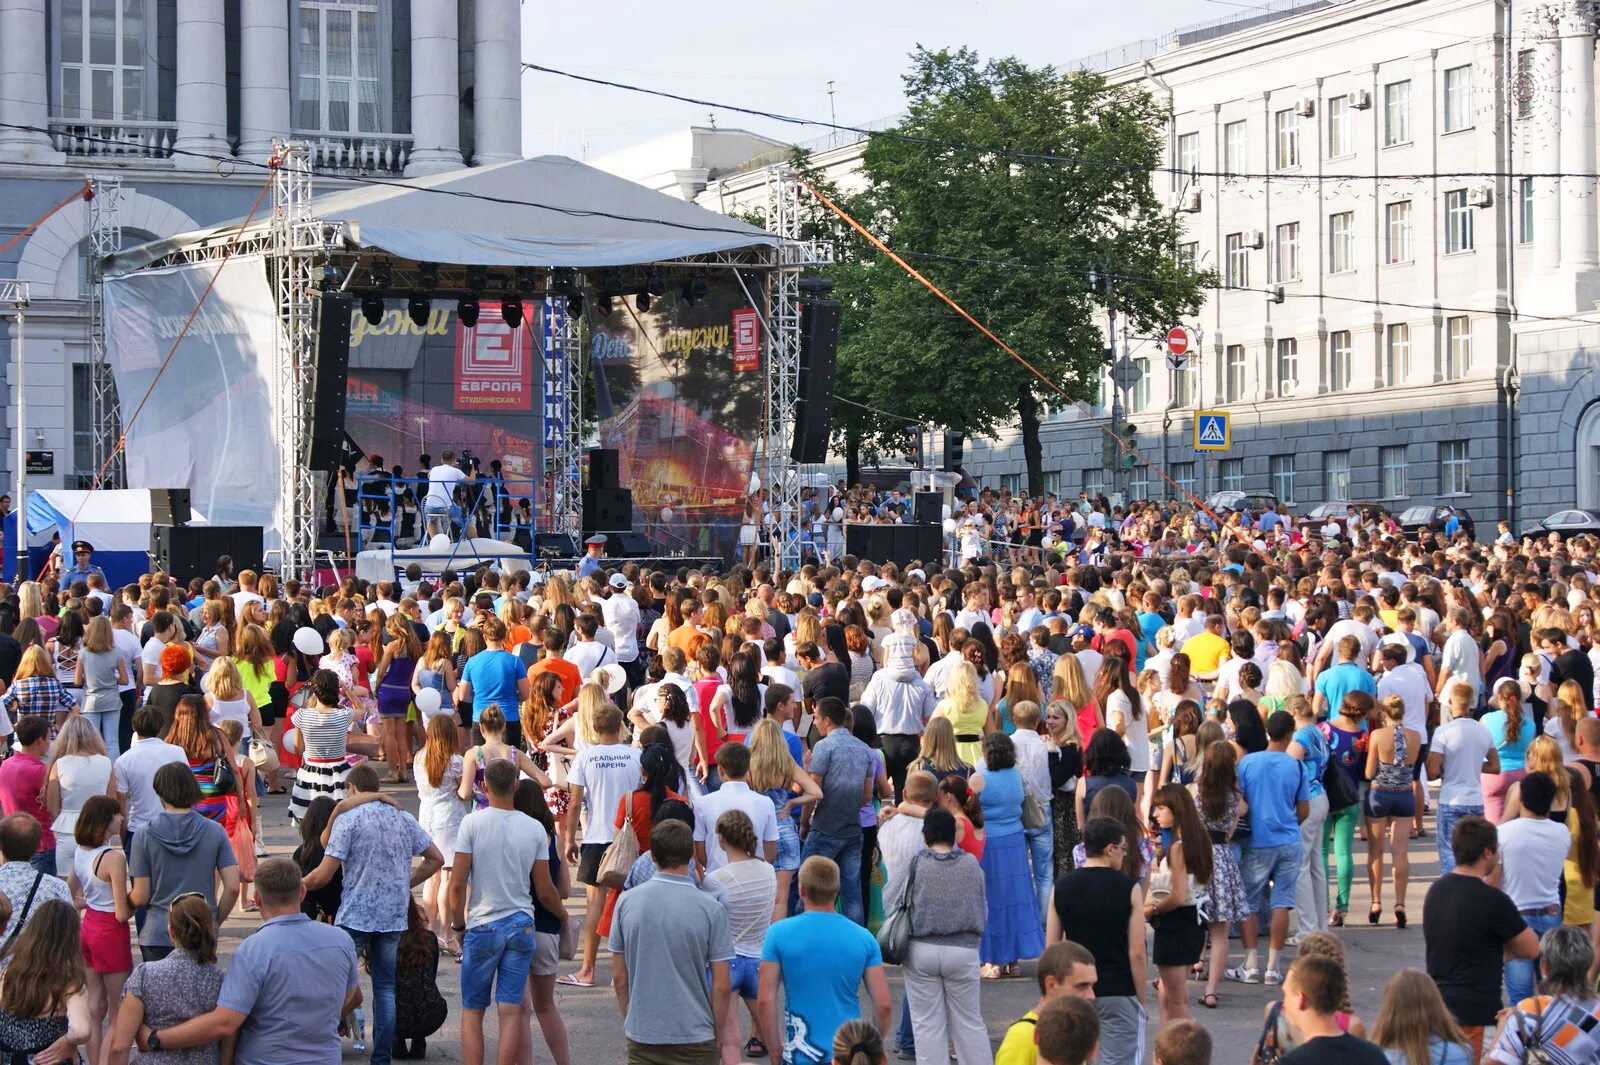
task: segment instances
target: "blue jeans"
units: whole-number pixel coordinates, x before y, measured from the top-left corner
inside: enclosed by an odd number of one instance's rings
[[[820,856],[832,859],[840,870],[840,901],[843,914],[858,925],[865,925],[865,915],[862,903],[861,868],[862,837],[858,834],[852,837],[838,837],[813,829],[805,839],[802,855],[802,861],[813,856]],[[798,884],[798,874],[793,881]]]
[[[1301,856],[1301,844],[1298,839],[1292,844],[1262,847],[1250,846],[1241,849],[1241,871],[1246,899],[1256,905],[1258,913],[1266,909],[1293,910]],[[1263,907],[1256,901],[1270,881],[1270,896]]]
[[[84,712],[83,716],[97,729],[105,744],[108,755],[114,763],[120,752],[118,747],[121,710],[120,705],[117,709],[106,711]]]
[[[1484,809],[1483,805],[1446,805],[1441,803],[1438,808],[1435,836],[1441,876],[1451,874],[1455,864],[1451,839],[1455,825],[1461,818],[1471,815],[1484,816]]]
[[[521,1002],[536,944],[533,921],[527,914],[518,912],[488,923],[470,928],[464,935],[461,977],[461,1008],[468,1010],[486,1010],[492,1000],[504,1005],[515,1005]]]
[[[909,995],[903,993],[900,1020],[894,1042],[897,1049],[914,1055],[915,1049],[914,1033],[911,1022],[909,1002]]]
[[[1050,817],[1052,807],[1047,803],[1043,805],[1047,816],[1046,824],[1040,829],[1024,829],[1024,835],[1028,848],[1033,881],[1038,902],[1041,924],[1047,920],[1054,885],[1053,862],[1053,822]]]
[[[401,932],[368,932],[345,928],[352,939],[358,954],[365,952],[368,956],[373,992],[373,1023],[371,1047],[371,1065],[390,1065],[396,1015],[395,994],[398,948]]]
[[[1513,1005],[1534,994],[1538,959],[1514,959],[1504,962],[1504,982],[1508,1000]],[[1547,930],[1562,925],[1562,915],[1537,915],[1531,916],[1524,914],[1524,921],[1540,938]]]

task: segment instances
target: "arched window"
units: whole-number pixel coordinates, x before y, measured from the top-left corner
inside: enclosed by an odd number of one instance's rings
[[[1576,506],[1587,509],[1600,508],[1600,403],[1593,403],[1584,412],[1578,424],[1575,436],[1576,460]]]

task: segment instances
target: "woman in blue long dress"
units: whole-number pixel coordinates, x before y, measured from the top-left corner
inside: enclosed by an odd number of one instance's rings
[[[985,880],[987,919],[980,947],[983,978],[993,980],[1003,975],[1020,975],[1019,960],[1038,957],[1044,950],[1044,932],[1032,884],[1027,847],[1021,817],[1024,792],[1012,739],[997,731],[983,738],[983,766],[974,775],[983,781],[979,797],[986,829],[985,845],[980,864]]]

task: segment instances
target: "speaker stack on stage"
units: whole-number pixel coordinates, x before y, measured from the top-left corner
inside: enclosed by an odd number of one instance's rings
[[[345,425],[353,298],[346,294],[325,291],[320,297],[318,328],[314,411],[310,457],[310,468],[317,471],[330,472],[347,460]]]
[[[588,449],[588,480],[585,486],[582,503],[582,527],[585,538],[596,533],[604,533],[608,537],[604,552],[608,557],[635,558],[649,557],[652,553],[647,537],[633,531],[633,503],[631,490],[620,487],[620,458],[618,450],[605,448]]]
[[[941,557],[941,525],[916,523],[896,525],[851,524],[845,525],[845,549],[847,554],[876,562],[894,562],[903,567],[914,561],[935,562]]]
[[[832,281],[809,277],[800,282],[804,295],[800,301],[800,338],[798,397],[795,406],[794,434],[790,457],[801,464],[826,462],[829,443],[840,313],[840,302],[823,297],[832,289]]]
[[[190,525],[191,509],[188,489],[150,489],[152,522],[150,551],[155,567],[183,582],[195,577],[209,578],[217,573],[216,560],[225,555],[232,558],[235,572],[245,569],[260,571],[264,565],[263,531],[260,527],[238,526]]]

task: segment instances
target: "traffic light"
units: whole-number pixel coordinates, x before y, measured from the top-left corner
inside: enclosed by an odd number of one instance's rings
[[[1120,465],[1125,469],[1131,469],[1138,465],[1139,460],[1133,450],[1137,447],[1137,427],[1131,422],[1123,426],[1120,434],[1119,445],[1121,453]]]

